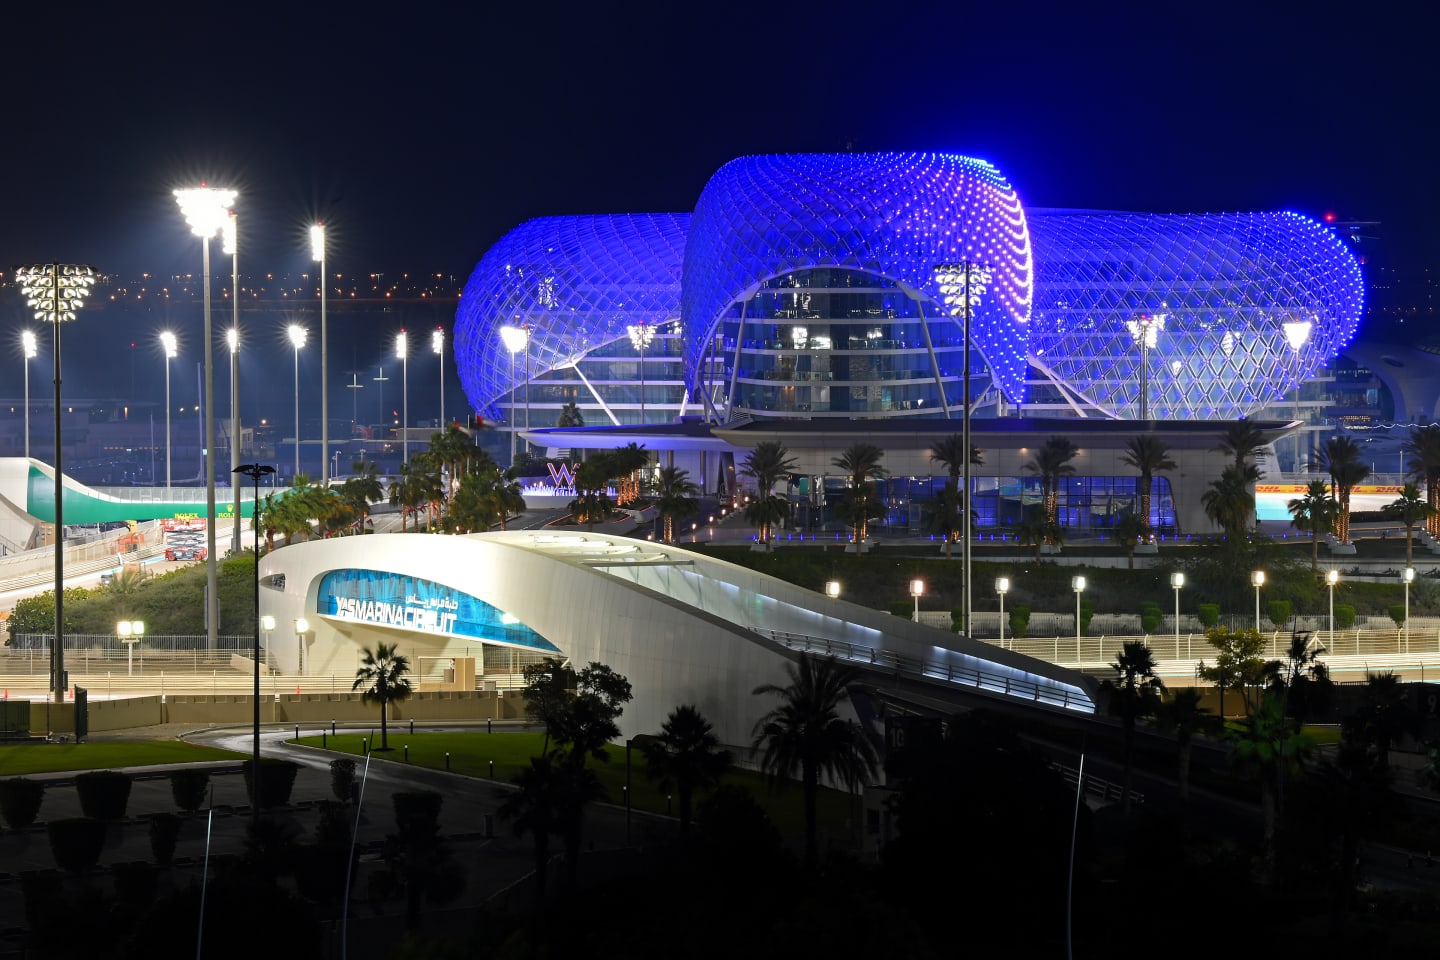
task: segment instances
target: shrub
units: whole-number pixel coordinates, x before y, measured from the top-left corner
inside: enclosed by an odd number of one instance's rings
[[[262,795],[259,799],[259,805],[263,808],[285,805],[289,802],[295,779],[300,766],[292,761],[261,757],[261,785]],[[257,803],[253,783],[253,760],[245,760],[242,765],[247,794],[253,807]]]
[[[35,822],[43,800],[45,789],[44,781],[21,778],[0,780],[0,816],[11,829],[19,830],[27,828]]]
[[[1153,634],[1158,630],[1163,621],[1163,614],[1156,608],[1152,606],[1148,608],[1142,608],[1141,617],[1141,625],[1143,633],[1147,634]]]
[[[908,600],[904,601],[892,601],[889,605],[888,610],[892,614],[909,620],[913,615],[913,601]]]
[[[88,818],[67,818],[48,822],[47,829],[51,848],[57,864],[60,868],[73,873],[80,873],[93,867],[98,861],[105,839],[106,821]]]
[[[103,770],[79,774],[74,778],[82,810],[86,817],[101,820],[123,819],[126,815],[132,783],[131,778],[123,772]]]
[[[169,776],[173,800],[178,808],[185,812],[194,812],[204,805],[209,784],[209,772],[204,769],[187,768],[171,771]]]
[[[1390,617],[1397,627],[1403,626],[1406,620],[1406,607],[1403,605],[1391,605],[1388,609]]]
[[[321,800],[319,804],[319,817],[316,827],[315,838],[318,846],[349,848],[353,819],[353,814],[344,802]]]
[[[1017,604],[1012,607],[1009,616],[1009,626],[1011,636],[1017,639],[1025,637],[1032,609],[1026,604]]]
[[[181,822],[177,815],[169,813],[160,813],[151,818],[149,825],[149,839],[152,855],[157,864],[167,865],[172,862]]]
[[[1201,623],[1207,630],[1215,627],[1219,624],[1220,610],[1219,605],[1214,603],[1201,603],[1197,605],[1197,616]]]
[[[348,803],[352,798],[356,780],[355,773],[355,761],[350,758],[341,758],[330,761],[330,782],[333,795],[343,803]]]
[[[1334,607],[1334,618],[1336,628],[1344,630],[1353,627],[1356,615],[1355,606],[1346,604],[1336,604]]]
[[[1289,600],[1272,600],[1267,602],[1267,614],[1270,621],[1277,629],[1285,625],[1291,619],[1292,605]]]

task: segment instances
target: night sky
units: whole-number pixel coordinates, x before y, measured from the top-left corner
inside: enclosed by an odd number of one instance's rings
[[[709,176],[728,159],[753,152],[943,150],[985,157],[1007,174],[1027,205],[1178,212],[1286,209],[1382,222],[1385,256],[1398,265],[1440,264],[1440,202],[1435,173],[1437,62],[1431,52],[1437,22],[1417,4],[906,4],[840,3],[600,4],[116,5],[100,14],[47,19],[55,4],[8,14],[3,73],[9,135],[1,155],[0,265],[57,258],[122,276],[199,271],[199,250],[176,210],[170,190],[202,180],[240,190],[241,273],[308,271],[305,226],[318,217],[329,225],[334,270],[468,274],[490,244],[523,219],[554,214],[690,210]]]

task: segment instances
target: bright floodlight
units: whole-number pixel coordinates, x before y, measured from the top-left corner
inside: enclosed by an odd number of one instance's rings
[[[276,625],[275,618],[271,615],[263,615],[261,618],[261,628],[268,633],[274,630]]]
[[[1083,592],[1086,588],[1086,578],[1083,576],[1076,576],[1072,578],[1072,589],[1078,593]]]
[[[309,623],[307,619],[303,617],[295,619],[295,629],[298,634],[303,634],[308,632],[309,628]]]
[[[835,580],[830,580],[826,582],[825,589],[826,595],[832,598],[839,598],[841,591],[841,585],[839,581]]]
[[[176,358],[178,354],[177,345],[177,338],[172,332],[166,331],[160,334],[160,340],[167,359],[172,359]]]
[[[37,356],[38,348],[36,335],[33,331],[25,330],[22,333],[22,345],[25,359],[32,359]]]
[[[1158,342],[1158,335],[1165,327],[1165,317],[1160,315],[1142,315],[1138,318],[1126,321],[1126,326],[1133,341],[1139,343],[1143,342],[1143,346],[1147,349],[1154,349]]]
[[[221,230],[223,254],[234,256],[238,250],[237,220],[235,212],[231,209],[223,222]]]
[[[1402,578],[1407,584],[1413,582],[1415,578],[1415,570],[1411,567],[1406,567],[1402,573]]]
[[[1178,589],[1183,587],[1185,583],[1185,574],[1182,572],[1175,572],[1171,574],[1170,579],[1171,586]]]
[[[439,354],[443,354],[445,337],[445,333],[443,327],[438,327],[432,334],[432,352]]]
[[[1258,588],[1259,587],[1264,585],[1266,576],[1264,571],[1257,571],[1252,571],[1252,584]]]
[[[226,331],[226,342],[231,353],[235,353],[238,349],[239,341],[239,333],[238,329],[232,327]]]
[[[1333,586],[1339,582],[1339,575],[1338,570],[1332,570],[1327,571],[1326,578],[1327,583]]]
[[[924,595],[925,583],[922,579],[914,579],[910,581],[910,592],[912,596],[917,597]]]
[[[406,331],[402,329],[396,336],[396,357],[399,359],[406,359],[407,355],[408,340]]]
[[[318,223],[310,227],[310,237],[312,252],[312,259],[318,261],[325,261],[325,228],[323,224]]]
[[[645,350],[653,340],[655,329],[651,324],[636,324],[627,326],[627,333],[633,348],[639,351]]]
[[[96,280],[95,271],[90,266],[48,263],[16,267],[15,279],[35,319],[48,323],[74,321],[76,310],[82,306]]]
[[[1002,595],[1008,592],[1010,585],[1009,579],[1005,577],[999,577],[995,579],[995,589],[997,593]]]
[[[525,348],[529,338],[528,328],[505,325],[500,327],[499,333],[506,349],[512,354],[518,353]]]
[[[1283,324],[1285,338],[1292,350],[1299,351],[1309,339],[1313,325],[1311,321],[1288,321]]]
[[[307,339],[307,331],[305,327],[298,325],[290,325],[287,329],[287,335],[293,347],[299,349],[304,347]]]
[[[194,235],[204,238],[212,237],[223,229],[237,195],[235,190],[210,188],[202,184],[199,188],[180,189],[173,191],[184,216]]]

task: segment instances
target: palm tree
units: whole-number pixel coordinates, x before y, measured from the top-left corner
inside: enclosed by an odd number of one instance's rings
[[[1181,804],[1188,802],[1189,794],[1191,749],[1193,736],[1219,733],[1222,727],[1220,720],[1201,706],[1202,692],[1193,686],[1176,690],[1173,696],[1159,705],[1155,715],[1157,724],[1161,729],[1173,731],[1177,742],[1177,781]]]
[[[849,491],[846,505],[854,531],[857,556],[863,551],[863,543],[867,534],[867,521],[877,515],[876,508],[881,506],[878,499],[871,496],[870,481],[885,478],[888,474],[881,464],[885,452],[876,445],[864,442],[857,442],[848,447],[840,456],[833,459],[832,464],[846,473],[849,478]]]
[[[1279,811],[1277,800],[1277,789],[1283,777],[1296,772],[1312,744],[1309,737],[1297,731],[1284,713],[1282,698],[1274,692],[1266,692],[1252,712],[1232,730],[1230,737],[1233,747],[1230,758],[1234,764],[1257,781],[1260,788],[1263,823],[1263,847],[1264,881],[1269,882],[1275,875]]]
[[[567,851],[567,868],[573,882],[578,859],[580,831],[585,804],[605,797],[595,773],[587,768],[557,761],[553,753],[530,759],[530,766],[512,777],[516,788],[498,808],[501,818],[511,821],[516,834],[531,833],[533,844],[537,904],[543,900],[547,885],[550,837],[558,832],[564,840]]]
[[[1408,437],[1401,445],[1402,452],[1411,459],[1410,476],[1424,484],[1428,503],[1436,511],[1427,518],[1427,530],[1433,535],[1440,536],[1440,424],[1431,424],[1423,427],[1412,427]]]
[[[796,461],[790,457],[788,449],[778,441],[760,441],[745,458],[741,467],[741,474],[755,479],[759,496],[764,497],[770,495],[775,484],[782,476],[786,476],[795,471],[797,467]]]
[[[1024,465],[1024,469],[1039,476],[1042,486],[1042,502],[1046,519],[1049,524],[1058,525],[1058,491],[1061,477],[1075,474],[1075,469],[1071,462],[1079,453],[1079,449],[1067,437],[1051,436],[1036,452],[1035,457]]]
[[[345,480],[340,490],[341,497],[359,517],[361,524],[370,515],[370,505],[384,499],[384,493],[379,481],[376,466],[372,464],[356,463],[354,475]]]
[[[966,453],[963,435],[951,434],[936,442],[931,449],[931,460],[940,463],[946,467],[950,479],[958,481],[962,476]],[[971,465],[981,465],[985,462],[983,452],[979,447],[972,444],[969,451],[969,461]]]
[[[721,749],[711,724],[694,705],[681,705],[671,712],[662,726],[660,734],[645,743],[643,748],[647,763],[647,776],[656,781],[659,789],[663,791],[674,789],[679,801],[680,830],[682,838],[687,835],[692,818],[693,798],[696,790],[713,786],[730,767],[731,757],[729,751]]]
[[[1150,529],[1149,525],[1142,520],[1140,516],[1133,512],[1127,512],[1118,519],[1113,528],[1116,539],[1126,546],[1128,569],[1134,570],[1134,557],[1137,544],[1146,537]]]
[[[577,467],[574,474],[574,483],[578,497],[568,506],[577,521],[586,523],[588,529],[593,530],[595,522],[604,520],[609,515],[610,505],[608,494],[609,482],[615,471],[613,457],[609,454],[592,455]]]
[[[650,463],[649,454],[644,447],[633,442],[623,447],[616,448],[611,455],[612,476],[618,478],[617,487],[617,505],[623,505],[638,498],[640,494],[640,471]]]
[[[573,427],[580,427],[585,425],[583,415],[574,401],[568,401],[562,408],[557,421],[557,426],[562,428]]]
[[[1116,661],[1109,666],[1116,672],[1116,679],[1102,681],[1102,688],[1107,692],[1110,712],[1120,718],[1124,732],[1124,757],[1122,791],[1122,812],[1128,817],[1131,807],[1132,759],[1135,724],[1138,718],[1153,714],[1161,703],[1165,687],[1156,672],[1156,663],[1152,650],[1142,641],[1126,641]]]
[[[1305,493],[1302,497],[1288,501],[1287,508],[1292,517],[1291,526],[1302,532],[1309,532],[1312,543],[1312,571],[1318,570],[1318,535],[1331,532],[1334,524],[1337,507],[1324,482],[1317,479],[1309,482]]]
[[[758,534],[765,544],[768,552],[773,551],[773,537],[775,525],[789,518],[791,511],[790,502],[787,497],[774,494],[758,495],[743,507],[743,514],[748,521],[756,525]]]
[[[1340,543],[1349,543],[1349,516],[1351,495],[1355,487],[1370,475],[1372,469],[1361,461],[1359,445],[1349,436],[1335,436],[1328,439],[1322,448],[1320,459],[1312,465],[1326,470],[1331,480],[1331,494],[1337,504],[1335,534]]]
[[[380,642],[374,651],[364,647],[364,655],[352,686],[352,690],[364,688],[362,695],[362,703],[376,703],[380,705],[382,728],[382,751],[388,750],[388,729],[387,724],[388,704],[408,698],[412,692],[412,685],[407,675],[410,669],[408,658],[397,653],[397,645]]]
[[[1401,520],[1406,530],[1406,567],[1413,566],[1413,535],[1415,526],[1430,519],[1435,510],[1422,496],[1417,486],[1413,483],[1407,483],[1402,486],[1399,497],[1385,507],[1386,512]]]
[[[1234,466],[1244,474],[1247,467],[1254,468],[1254,456],[1264,445],[1264,436],[1262,431],[1249,421],[1241,420],[1228,423],[1215,449],[1233,457]],[[1258,468],[1251,482],[1260,478]]]
[[[700,506],[694,498],[699,491],[698,486],[688,479],[688,471],[674,466],[666,466],[658,472],[656,505],[662,519],[664,543],[673,543],[675,520],[697,512]]]
[[[1356,711],[1342,720],[1342,727],[1346,734],[1374,748],[1381,770],[1388,770],[1390,749],[1393,742],[1406,735],[1415,736],[1420,732],[1420,718],[1410,706],[1398,676],[1392,672],[1380,674],[1367,673],[1365,690],[1361,705]]]
[[[1041,548],[1046,545],[1057,547],[1064,541],[1064,528],[1048,519],[1042,509],[1037,509],[1032,505],[1026,508],[1021,521],[1016,528],[1017,539],[1020,544],[1034,546],[1034,558],[1038,563],[1041,558]]]
[[[930,520],[930,529],[944,536],[946,560],[952,559],[952,545],[964,534],[964,502],[958,481],[948,480],[933,504]]]
[[[756,687],[755,695],[778,695],[782,702],[759,719],[754,729],[752,750],[761,751],[761,768],[778,785],[800,773],[804,798],[805,838],[805,863],[812,870],[818,861],[816,800],[821,777],[839,779],[847,785],[866,782],[876,769],[875,749],[856,723],[840,718],[839,705],[849,698],[848,688],[858,677],[858,672],[831,659],[820,659],[801,653],[798,664],[785,666],[791,682],[785,686],[769,684]]]
[[[1230,465],[1223,469],[1220,477],[1212,483],[1202,495],[1202,505],[1207,517],[1223,529],[1227,539],[1236,539],[1250,529],[1255,512],[1255,496],[1247,482],[1243,469]]]
[[[1143,434],[1129,439],[1121,458],[1122,462],[1137,470],[1140,499],[1140,516],[1144,523],[1146,536],[1150,539],[1154,539],[1150,524],[1153,481],[1155,473],[1177,469],[1177,465],[1169,455],[1170,449],[1163,441],[1151,434]]]

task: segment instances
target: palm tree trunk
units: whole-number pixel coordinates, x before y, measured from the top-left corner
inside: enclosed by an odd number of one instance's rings
[[[387,709],[388,705],[383,696],[380,700],[381,710],[382,742],[381,750],[388,750],[388,740]]]
[[[1188,803],[1189,795],[1190,777],[1191,745],[1188,739],[1179,745],[1178,756],[1178,791],[1180,800],[1183,805]]]
[[[1413,566],[1413,524],[1407,523],[1406,530],[1406,566],[1409,567]]]
[[[817,812],[818,778],[813,763],[807,761],[803,765],[802,783],[804,804],[805,838],[804,858],[807,869],[813,871],[818,863]]]

